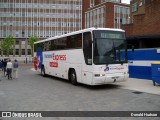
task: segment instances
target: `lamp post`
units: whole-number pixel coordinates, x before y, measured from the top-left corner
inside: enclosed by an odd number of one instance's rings
[[[25,24],[25,51],[26,63],[27,65],[27,61],[28,51],[28,47],[27,34],[27,24]]]
[[[14,25],[12,19],[12,11],[10,14],[10,34],[13,38],[14,34],[12,33],[14,33],[13,29]],[[14,53],[12,53],[14,58],[15,56],[15,41],[14,39],[13,50],[12,52]]]

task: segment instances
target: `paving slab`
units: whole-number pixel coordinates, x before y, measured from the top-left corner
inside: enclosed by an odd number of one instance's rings
[[[160,85],[158,85],[154,86],[152,80],[140,79],[133,78],[129,78],[126,82],[114,83],[121,86],[120,87],[120,88],[125,89],[137,91],[148,93],[160,95]]]

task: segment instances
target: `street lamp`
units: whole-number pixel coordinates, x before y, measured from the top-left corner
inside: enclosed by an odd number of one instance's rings
[[[28,47],[27,34],[27,24],[25,24],[25,51],[26,63],[27,65],[27,61],[28,51]]]
[[[14,33],[13,28],[14,30],[13,26],[14,28],[13,24],[14,26],[12,19],[12,12],[10,12],[10,34],[13,38],[14,34],[12,33]],[[15,56],[15,41],[14,39],[13,51],[11,52],[13,52],[13,56]]]

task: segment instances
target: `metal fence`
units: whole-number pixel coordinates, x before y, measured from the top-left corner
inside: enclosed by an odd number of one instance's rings
[[[33,57],[12,57],[8,56],[10,57],[0,57],[0,60],[4,59],[2,60],[7,59],[7,60],[10,59],[12,61],[16,60],[15,59],[20,63],[27,63],[25,64],[33,63]]]

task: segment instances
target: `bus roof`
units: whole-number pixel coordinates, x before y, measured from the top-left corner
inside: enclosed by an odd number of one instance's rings
[[[69,33],[57,36],[52,37],[42,40],[35,42],[34,43],[34,44],[43,42],[53,40],[55,39],[64,37],[76,34],[85,32],[89,31],[98,30],[103,30],[114,31],[118,31],[123,32],[125,31],[121,29],[107,28],[97,28],[93,27],[91,28],[84,29],[77,31],[76,31]]]

